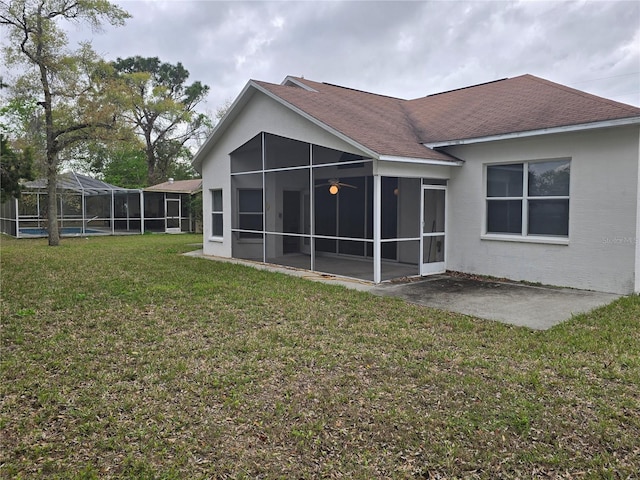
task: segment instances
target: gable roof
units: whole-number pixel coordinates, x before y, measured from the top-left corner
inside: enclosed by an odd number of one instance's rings
[[[221,134],[226,128],[227,117],[232,120],[236,108],[241,108],[255,91],[261,92],[360,149],[379,159],[411,159],[433,163],[458,164],[458,160],[443,152],[431,147],[457,143],[468,140],[527,132],[542,132],[551,129],[576,127],[593,128],[605,126],[602,122],[640,123],[640,108],[599,97],[530,75],[515,77],[450,91],[411,100],[390,97],[290,76],[280,85],[259,81],[250,81],[194,159],[194,166],[199,169],[204,155],[215,139],[219,126]]]
[[[174,180],[170,179],[169,181],[158,184],[145,188],[144,191],[156,192],[177,193],[193,194],[199,192],[202,188],[202,179],[178,180]]]

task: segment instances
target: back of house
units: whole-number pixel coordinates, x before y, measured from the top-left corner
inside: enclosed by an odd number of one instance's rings
[[[203,175],[204,250],[206,254],[255,260],[378,282],[401,277],[454,271],[623,294],[640,292],[640,167],[640,109],[582,92],[528,74],[411,100],[389,97],[289,76],[279,85],[250,80],[194,159],[194,165]]]

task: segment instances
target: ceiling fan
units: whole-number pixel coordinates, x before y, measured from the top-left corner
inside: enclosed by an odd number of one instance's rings
[[[334,179],[330,179],[325,183],[316,186],[316,188],[325,186],[329,185],[329,192],[331,195],[335,195],[339,192],[339,188],[346,187],[357,189],[357,187],[353,185],[341,182],[336,178]]]

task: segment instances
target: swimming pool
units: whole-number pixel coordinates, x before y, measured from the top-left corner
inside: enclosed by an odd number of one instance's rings
[[[19,228],[20,235],[39,236],[48,236],[48,231],[44,228]],[[61,227],[60,230],[60,235],[82,235],[83,233],[81,227]],[[93,234],[108,233],[99,230],[89,229],[85,229],[84,234]]]

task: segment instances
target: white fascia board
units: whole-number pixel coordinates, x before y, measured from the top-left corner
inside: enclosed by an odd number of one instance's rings
[[[291,104],[257,84],[253,83],[252,86],[259,91],[284,106],[321,128],[366,154],[368,156],[373,159],[379,159],[379,154],[355,141],[349,137],[331,127],[299,108]]]
[[[204,157],[212,147],[215,142],[226,129],[232,118],[234,118],[237,114],[238,105],[246,103],[250,95],[247,94],[248,90],[254,85],[253,81],[249,81],[227,110],[224,115],[216,125],[209,136],[204,143],[195,154],[191,164],[199,173],[202,173],[200,169]]]
[[[572,132],[613,127],[628,125],[640,124],[640,117],[632,117],[628,118],[595,122],[584,124],[572,125],[533,130],[480,137],[434,142],[428,142],[422,144],[430,148],[435,148],[471,144],[528,137],[551,134]]]
[[[431,165],[450,166],[462,166],[465,162],[460,160],[456,161],[447,161],[431,159],[425,159],[408,157],[396,156],[383,155],[379,157],[380,161],[398,162],[409,163],[415,163]]]
[[[318,91],[301,82],[296,78],[289,76],[287,76],[281,84],[281,85],[286,86],[288,82],[289,83],[293,84],[305,90],[313,92],[317,92]]]

